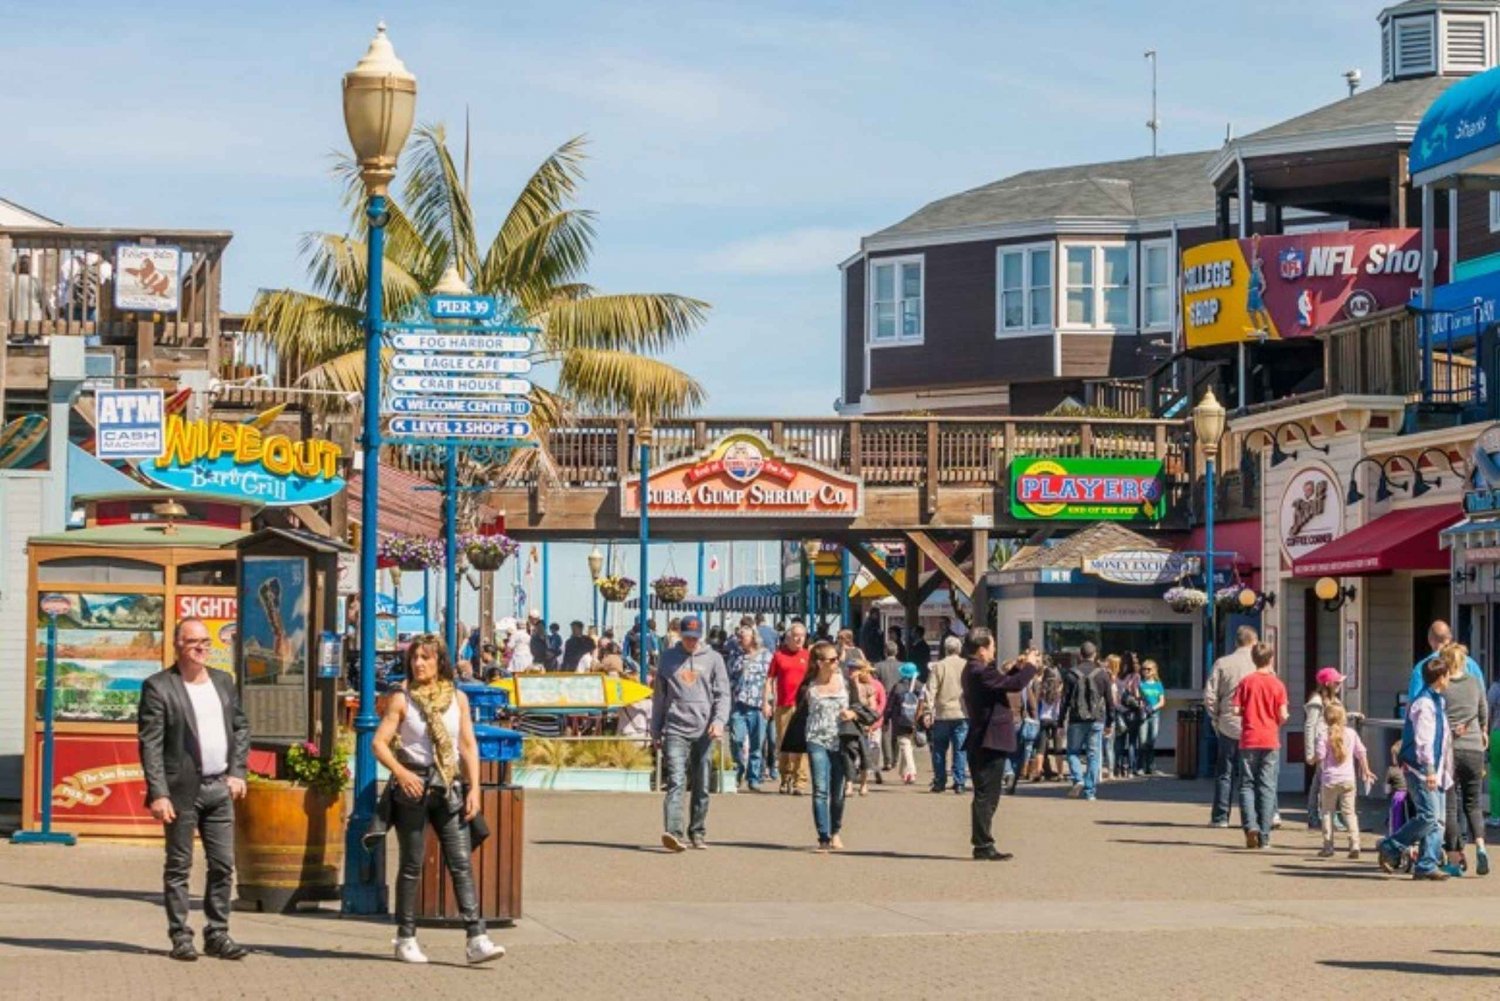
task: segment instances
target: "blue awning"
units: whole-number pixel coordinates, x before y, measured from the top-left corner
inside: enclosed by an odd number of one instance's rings
[[[1428,330],[1432,346],[1437,347],[1449,346],[1454,342],[1476,337],[1479,332],[1496,322],[1497,310],[1500,306],[1500,273],[1493,272],[1436,287],[1433,291],[1428,316]]]
[[[1414,185],[1419,187],[1465,172],[1495,173],[1500,167],[1500,121],[1500,66],[1457,82],[1438,97],[1424,115],[1414,135],[1410,150],[1408,167]]]

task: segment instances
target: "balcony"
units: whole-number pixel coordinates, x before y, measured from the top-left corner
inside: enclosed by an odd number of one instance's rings
[[[39,398],[47,386],[47,339],[58,335],[87,337],[95,371],[129,377],[142,384],[174,388],[179,373],[190,370],[220,371],[220,296],[223,252],[232,236],[226,232],[30,227],[0,229],[0,342],[4,351],[5,393],[13,397]],[[152,312],[117,308],[115,257],[120,246],[177,247],[181,252],[178,305],[174,312]]]

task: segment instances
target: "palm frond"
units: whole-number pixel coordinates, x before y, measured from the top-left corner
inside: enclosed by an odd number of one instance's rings
[[[503,246],[499,236],[491,246],[480,268],[475,288],[483,293],[504,295],[519,301],[541,298],[556,285],[571,282],[585,271],[591,251],[594,234],[592,212],[581,210],[564,210],[547,217],[509,246]]]
[[[399,204],[393,198],[387,197],[387,220],[385,226],[387,260],[394,261],[414,275],[440,274],[447,260],[434,263],[430,260],[431,250]],[[350,233],[364,235],[368,231],[367,199],[358,164],[347,153],[335,152],[332,156],[334,163],[332,172],[343,186],[342,206],[350,213]]]
[[[594,295],[572,300],[556,301],[541,315],[535,318],[543,328],[542,342],[545,351],[560,355],[581,348],[639,352],[657,352],[683,339],[702,323],[709,308],[706,302],[677,295],[647,293]]]
[[[413,225],[427,247],[435,251],[440,243],[446,245],[447,254],[462,276],[472,283],[479,271],[479,257],[470,201],[461,176],[446,145],[444,128],[440,125],[425,125],[418,128],[408,155],[408,167],[404,187],[404,197]]]
[[[309,277],[315,289],[326,297],[363,308],[367,277],[368,246],[354,238],[318,233],[304,235],[301,252],[308,258]],[[413,274],[388,255],[382,268],[383,314],[387,320],[404,318],[431,286],[428,274]]]
[[[702,386],[684,372],[660,360],[626,351],[573,347],[562,356],[557,386],[558,392],[585,407],[598,410],[624,411],[653,419],[675,416],[701,405],[705,398]]]
[[[503,260],[531,234],[548,220],[564,210],[572,199],[583,176],[581,167],[587,140],[581,135],[567,141],[546,158],[524,185],[496,235],[486,256],[486,262]]]
[[[291,371],[317,364],[363,345],[365,339],[363,306],[342,304],[323,297],[291,289],[263,290],[256,296],[246,321],[246,328],[264,334]]]

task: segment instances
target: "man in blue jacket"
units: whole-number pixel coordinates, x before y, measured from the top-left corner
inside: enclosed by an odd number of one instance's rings
[[[1426,686],[1423,678],[1425,665],[1436,658],[1443,647],[1452,640],[1452,633],[1448,624],[1442,620],[1435,620],[1430,627],[1428,635],[1429,644],[1433,652],[1416,663],[1412,671],[1407,692],[1407,705],[1411,704]],[[1487,686],[1481,667],[1470,657],[1466,657],[1466,671],[1478,684],[1481,691],[1486,690]]]

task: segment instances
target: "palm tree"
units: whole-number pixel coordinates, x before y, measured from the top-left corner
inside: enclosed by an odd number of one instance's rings
[[[704,320],[709,304],[674,294],[600,294],[583,282],[594,238],[593,213],[570,207],[582,176],[583,137],[573,138],[551,154],[528,180],[489,245],[481,253],[469,190],[447,147],[443,126],[419,127],[407,157],[400,204],[391,198],[383,281],[385,320],[417,319],[424,299],[451,268],[474,293],[497,297],[509,312],[508,321],[538,327],[531,356],[533,364],[557,364],[556,390],[533,389],[533,423],[539,433],[578,412],[627,412],[652,417],[671,416],[702,404],[703,388],[689,375],[651,355],[684,339]],[[344,201],[352,216],[350,235],[311,233],[301,241],[313,291],[262,290],[252,306],[247,329],[263,332],[291,371],[301,371],[298,386],[349,393],[363,390],[366,263],[364,196],[357,163],[340,156],[334,172],[344,183]]]

